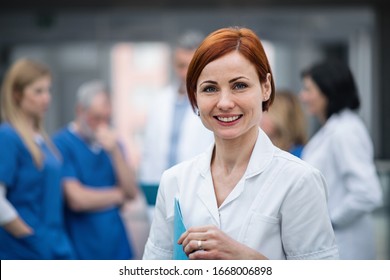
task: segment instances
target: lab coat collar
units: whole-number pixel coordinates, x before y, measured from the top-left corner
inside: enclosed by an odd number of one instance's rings
[[[259,134],[253,151],[245,174],[245,179],[252,177],[259,174],[264,171],[271,162],[273,158],[275,151],[275,147],[272,143],[268,136],[259,128]]]
[[[328,130],[335,126],[338,126],[340,119],[350,118],[352,116],[357,114],[353,111],[349,109],[343,109],[343,110],[339,112],[332,115],[331,116],[327,121],[324,126],[325,129]]]
[[[232,192],[226,199],[221,206],[222,207],[234,200],[241,194],[245,186],[245,180],[259,174],[266,169],[266,168],[271,162],[274,154],[275,148],[268,136],[259,128],[259,133],[246,171],[243,177]],[[199,186],[197,193],[212,217],[214,219],[216,226],[220,226],[219,210],[218,209],[214,191],[211,173],[210,169],[211,159],[215,144],[211,144],[208,151],[199,157],[197,165],[200,173],[203,179]]]
[[[332,114],[323,126],[319,129],[305,146],[302,153],[302,158],[305,158],[307,154],[313,153],[315,151],[325,143],[327,138],[332,136],[336,131],[339,126],[341,119],[348,118],[355,114],[354,112],[349,109],[345,109],[337,113]]]
[[[275,147],[272,143],[268,136],[259,128],[259,133],[246,171],[244,175],[245,179],[247,179],[260,173],[269,165],[273,157],[275,151]],[[200,174],[205,178],[210,171],[211,159],[213,152],[215,143],[209,146],[209,150],[201,156],[197,165],[199,169]]]

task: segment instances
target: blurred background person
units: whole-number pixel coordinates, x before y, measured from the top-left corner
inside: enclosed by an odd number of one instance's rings
[[[190,62],[196,49],[205,36],[199,32],[190,30],[181,34],[175,43],[173,51],[173,60],[174,76],[171,84],[160,93],[151,106],[148,112],[148,118],[145,130],[145,135],[143,145],[143,151],[140,165],[139,180],[141,184],[154,186],[155,190],[158,185],[163,171],[178,163],[202,152],[212,143],[213,139],[212,133],[203,126],[199,118],[192,109],[187,96],[185,81],[188,68]],[[153,206],[150,207],[149,217],[152,217]]]
[[[301,157],[302,150],[307,141],[307,123],[305,114],[298,96],[291,91],[287,90],[277,90],[275,96],[273,106],[266,112],[264,112],[260,125],[263,130],[270,138],[274,145],[284,150],[289,152],[298,157]]]
[[[74,253],[65,231],[63,220],[63,193],[61,185],[61,158],[45,131],[43,125],[44,118],[51,101],[51,72],[47,66],[37,61],[21,58],[13,63],[6,74],[1,91],[1,112],[2,122],[0,129],[0,259],[74,259]]]
[[[341,259],[376,259],[374,236],[374,224],[372,212],[382,204],[382,193],[373,158],[373,145],[365,125],[357,113],[360,103],[358,92],[352,73],[347,65],[335,60],[327,60],[313,65],[302,72],[303,86],[300,96],[306,107],[309,114],[318,119],[322,126],[309,141],[303,150],[302,158],[320,170],[324,175],[328,185],[329,193],[328,205],[331,219],[335,232]]]
[[[64,177],[63,182],[67,204],[66,219],[67,228],[79,259],[133,259],[133,252],[131,243],[120,213],[120,207],[126,200],[134,198],[137,193],[137,189],[134,172],[127,164],[114,130],[110,127],[111,113],[111,108],[108,88],[100,81],[88,81],[80,86],[77,95],[76,119],[53,136],[53,140],[61,152],[64,160]]]

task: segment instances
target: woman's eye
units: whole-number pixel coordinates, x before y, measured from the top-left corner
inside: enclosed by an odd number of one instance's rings
[[[37,93],[38,95],[43,93],[44,91],[44,89],[40,88],[36,88],[35,91],[36,95]]]
[[[238,89],[238,90],[247,88],[247,85],[244,83],[240,83],[242,82],[234,84],[234,89]]]
[[[210,87],[205,87],[203,90],[203,92],[210,93],[212,93],[216,91],[216,88],[214,87],[208,86]]]

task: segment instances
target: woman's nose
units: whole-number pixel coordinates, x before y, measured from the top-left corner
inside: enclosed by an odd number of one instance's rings
[[[221,110],[228,110],[234,107],[234,105],[233,96],[231,92],[227,90],[222,90],[220,94],[219,99],[217,104],[217,108]]]
[[[43,97],[45,103],[49,104],[50,103],[52,98],[51,93],[50,91],[46,91],[44,95],[44,99]]]

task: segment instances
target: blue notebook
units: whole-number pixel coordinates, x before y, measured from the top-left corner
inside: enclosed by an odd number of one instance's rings
[[[174,213],[174,226],[173,255],[173,259],[176,260],[188,260],[188,258],[183,249],[182,245],[177,244],[177,242],[180,237],[186,230],[185,225],[184,225],[179,202],[177,198],[175,198]]]

